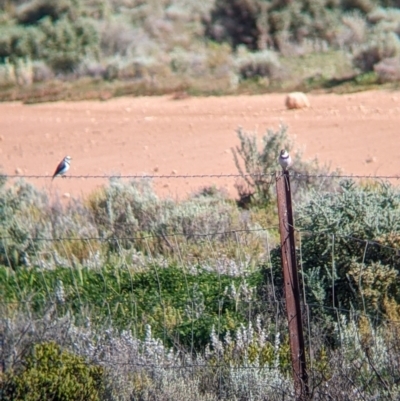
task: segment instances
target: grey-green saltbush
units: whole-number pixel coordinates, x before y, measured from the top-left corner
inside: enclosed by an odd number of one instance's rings
[[[250,218],[241,218],[241,214],[234,202],[226,198],[222,192],[214,188],[207,188],[179,202],[169,198],[159,198],[155,193],[150,182],[145,180],[127,183],[115,179],[108,186],[93,194],[87,202],[72,199],[66,206],[57,201],[50,202],[45,193],[38,191],[31,185],[22,181],[0,185],[0,263],[13,268],[20,266],[39,265],[44,268],[51,268],[55,266],[70,266],[77,262],[87,264],[96,257],[110,256],[109,251],[116,251],[114,256],[120,257],[124,251],[145,253],[152,252],[155,258],[166,253],[178,255],[182,249],[192,255],[206,252],[205,245],[213,241],[219,248],[218,260],[229,259],[236,253],[232,251],[242,239],[229,232],[239,229],[251,228],[254,224]],[[246,236],[246,246],[252,249],[252,255],[259,255],[262,250],[261,246],[262,240],[258,235]],[[207,258],[208,263],[214,258]]]
[[[242,47],[238,49],[238,54],[235,61],[237,71],[243,79],[259,77],[265,77],[273,79],[273,78],[277,79],[282,69],[277,53],[270,50],[266,50],[252,53],[248,52]]]
[[[337,192],[329,193],[314,191],[309,194],[309,200],[297,208],[296,227],[302,231],[301,238],[302,269],[309,302],[331,307],[354,308],[358,310],[371,311],[382,311],[384,297],[399,299],[396,283],[400,264],[395,248],[400,244],[400,192],[386,183],[360,186],[351,181],[344,181]]]
[[[69,205],[64,207],[59,203],[55,202],[51,204],[46,194],[38,190],[33,186],[23,181],[19,181],[9,184],[3,179],[0,184],[0,263],[13,268],[24,265],[38,264],[44,266],[49,258],[62,254],[64,258],[75,257],[79,260],[87,259],[95,249],[83,241],[58,241],[62,238],[85,238],[98,236],[97,230],[93,224],[93,219],[89,210],[79,201],[72,201]]]
[[[391,59],[400,55],[400,41],[397,34],[394,32],[379,32],[370,36],[369,40],[359,48],[353,59],[353,64],[363,72],[368,72],[373,71],[375,65],[386,59]]]
[[[35,244],[30,238],[37,237],[46,233],[45,213],[47,204],[47,198],[44,194],[39,192],[32,186],[22,181],[18,181],[14,185],[7,187],[4,179],[0,186],[0,263],[14,268],[21,264],[29,264],[29,258],[35,254],[41,246],[41,243]]]
[[[288,127],[284,125],[280,125],[276,131],[272,129],[268,129],[261,141],[261,148],[259,148],[259,142],[256,133],[247,133],[241,127],[237,131],[240,143],[236,148],[232,149],[235,164],[243,180],[236,185],[242,204],[249,198],[253,203],[261,205],[270,205],[275,201],[274,194],[275,172],[282,170],[278,163],[277,159],[281,149],[286,149],[291,155],[292,161],[291,171],[297,174],[292,183],[292,192],[296,195],[300,194],[302,189],[310,190],[311,188],[330,189],[335,186],[335,181],[333,177],[330,177],[329,166],[320,166],[317,159],[306,161],[302,160],[302,153],[298,150],[294,150],[294,141],[288,136]],[[325,175],[327,179],[315,176],[319,174]]]
[[[177,234],[186,239],[199,238],[198,235],[221,233],[231,228],[233,216],[237,213],[235,206],[230,202],[220,197],[218,193],[210,196],[204,195],[198,195],[181,202],[176,202],[171,199],[160,199],[155,193],[149,180],[134,181],[127,184],[114,179],[109,186],[91,198],[90,205],[95,221],[101,235],[105,238],[123,238],[119,243],[129,247],[132,246],[132,241],[129,237],[138,237],[142,235],[155,235],[165,245],[169,246],[168,236]]]

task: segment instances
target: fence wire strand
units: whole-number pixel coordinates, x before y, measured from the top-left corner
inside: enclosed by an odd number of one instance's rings
[[[150,179],[154,180],[163,179],[193,179],[214,178],[218,179],[223,178],[255,178],[259,179],[264,178],[272,178],[282,173],[278,170],[270,173],[244,174],[230,173],[232,174],[169,174],[162,175],[152,174],[131,174],[127,175],[119,174],[113,174],[93,175],[89,174],[85,175],[66,175],[59,178],[65,180],[84,179],[106,179],[110,180],[117,179],[130,179],[134,180],[141,179]],[[400,174],[396,175],[378,175],[346,174],[338,174],[334,173],[330,174],[311,174],[294,172],[290,172],[290,177],[294,179],[315,178],[346,179],[360,179],[383,180],[400,180]],[[34,174],[30,175],[24,174],[0,174],[0,179],[52,179],[51,175]]]

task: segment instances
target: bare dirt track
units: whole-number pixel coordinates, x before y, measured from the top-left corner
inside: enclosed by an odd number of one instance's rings
[[[189,98],[174,101],[171,96],[113,99],[103,102],[97,101],[63,102],[32,105],[17,103],[0,103],[0,164],[4,173],[11,174],[34,175],[48,175],[49,178],[29,178],[30,182],[55,194],[85,195],[107,180],[98,178],[56,179],[52,182],[51,177],[58,162],[67,154],[73,158],[69,175],[74,176],[119,174],[124,175],[148,174],[167,175],[237,174],[230,149],[238,143],[235,131],[239,125],[247,131],[257,131],[260,138],[267,128],[277,128],[280,122],[287,124],[299,147],[304,149],[305,158],[318,157],[322,163],[330,162],[332,167],[340,167],[345,173],[360,175],[400,175],[400,152],[398,144],[400,135],[400,92],[371,91],[362,93],[341,95],[327,94],[309,95],[311,109],[297,111],[285,110],[283,93],[252,96]],[[156,179],[154,184],[160,193],[181,197],[205,185],[224,187],[234,196],[234,178],[203,178]]]

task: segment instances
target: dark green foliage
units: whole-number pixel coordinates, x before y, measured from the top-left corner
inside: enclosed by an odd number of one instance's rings
[[[100,40],[98,31],[94,26],[93,21],[83,16],[84,12],[80,8],[78,2],[66,0],[59,0],[52,2],[41,0],[34,0],[19,7],[16,12],[17,20],[20,24],[10,23],[0,28],[0,62],[9,59],[14,63],[20,58],[28,58],[32,60],[43,60],[56,72],[70,73],[86,55],[96,56]]]
[[[298,209],[296,226],[303,231],[302,238],[302,259],[304,276],[309,302],[332,307],[340,307],[348,309],[353,306],[358,310],[366,309],[370,312],[382,311],[382,302],[385,297],[393,297],[399,302],[397,287],[400,259],[395,249],[400,241],[400,194],[388,184],[361,187],[350,181],[341,183],[340,191],[336,193],[323,193],[313,192],[309,201]]]
[[[340,11],[334,1],[328,0],[323,0],[313,1],[303,0],[284,3],[282,2],[276,2],[272,4],[268,11],[268,19],[270,30],[270,34],[274,39],[275,44],[279,48],[281,44],[279,40],[291,40],[297,42],[301,42],[304,38],[313,39],[321,39],[330,42],[334,40],[334,30],[339,23]]]
[[[258,41],[261,31],[258,25],[257,20],[261,9],[259,0],[217,0],[210,17],[210,22],[207,27],[207,35],[218,42],[228,42],[235,48],[239,45],[243,44],[252,50],[258,49]]]
[[[228,41],[235,48],[241,44],[246,45],[251,50],[262,49],[269,45],[279,49],[285,40],[300,42],[304,39],[321,39],[334,44],[337,27],[342,23],[340,19],[345,9],[355,9],[366,13],[370,11],[370,7],[356,2],[349,4],[343,4],[338,0],[326,0],[310,1],[306,0],[296,1],[240,0],[231,1],[227,0],[217,0],[211,15],[210,20],[206,23],[208,35],[216,41]]]
[[[31,0],[17,8],[16,15],[18,22],[22,24],[34,24],[46,17],[50,18],[54,21],[59,19],[63,16],[72,11],[74,7],[77,8],[77,1],[65,0],[54,0],[50,1],[44,0]]]
[[[20,26],[9,26],[1,29],[0,42],[0,61],[3,61],[7,58],[14,62],[18,58],[28,57],[34,59],[39,58],[41,54],[41,48],[44,37],[44,33],[37,27],[30,27],[24,28]]]
[[[40,27],[45,36],[42,46],[42,58],[47,61],[54,71],[65,72],[72,72],[81,60],[87,54],[96,54],[99,41],[98,34],[90,20],[84,18],[80,18],[72,22],[65,17],[53,23],[47,17],[40,22]]]
[[[62,350],[56,343],[42,343],[34,346],[31,352],[23,362],[22,366],[14,371],[7,371],[0,379],[1,386],[0,397],[1,401],[41,401],[45,400],[62,401],[95,401],[100,400],[100,396],[102,392],[102,381],[103,371],[101,367],[88,365],[83,358]]]
[[[359,10],[363,12],[364,13],[368,13],[374,9],[376,7],[381,6],[385,7],[392,6],[394,2],[390,0],[385,0],[381,1],[377,0],[343,0],[341,1],[343,9],[346,10]]]
[[[362,15],[366,15],[377,7],[399,7],[398,2],[365,0],[323,0],[311,1],[307,0],[295,1],[246,0],[217,0],[209,18],[206,22],[206,34],[214,40],[221,42],[227,41],[235,48],[239,45],[246,45],[250,50],[262,49],[272,46],[280,51],[287,41],[301,44],[304,39],[312,39],[323,40],[333,45],[337,45],[337,33],[342,24],[342,18],[345,12],[357,11]]]

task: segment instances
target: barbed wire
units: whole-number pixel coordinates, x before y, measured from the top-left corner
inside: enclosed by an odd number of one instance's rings
[[[63,176],[62,179],[190,179],[213,178],[229,178],[252,177],[273,177],[277,174],[276,173],[260,174],[209,174],[175,174],[165,175],[143,174],[121,175],[115,174],[107,175],[109,174],[99,175],[71,175]],[[32,179],[52,178],[52,175],[0,175],[0,178],[8,178],[13,179],[17,178]]]
[[[228,174],[165,174],[161,175],[151,174],[136,174],[126,175],[114,174],[92,175],[67,175],[62,177],[62,179],[144,179],[184,179],[221,178],[265,178],[269,177],[271,178],[281,174],[281,170],[269,173],[243,174],[234,173]],[[334,173],[330,174],[310,174],[294,172],[290,172],[290,178],[321,178],[344,179],[366,179],[389,180],[400,180],[400,174],[396,175],[375,175],[345,174],[338,174]],[[5,174],[1,174],[0,179],[52,179],[52,175],[43,175]]]
[[[270,226],[251,229],[240,229],[219,231],[204,233],[167,232],[160,234],[150,234],[139,236],[123,236],[111,235],[107,237],[96,236],[78,237],[57,237],[53,238],[39,237],[25,237],[23,238],[28,241],[41,242],[80,241],[98,241],[103,242],[120,241],[136,241],[148,239],[162,239],[166,237],[173,237],[177,236],[186,237],[209,237],[236,234],[264,232],[271,230],[278,230],[280,225],[270,225]],[[318,235],[325,235],[330,236],[335,235],[335,237],[346,238],[355,241],[377,246],[394,251],[400,256],[400,248],[389,246],[372,239],[359,238],[351,235],[343,234],[327,230],[322,230],[316,231],[306,230],[292,226],[295,232],[317,236]],[[0,240],[14,240],[15,237],[2,235],[4,236],[0,236]]]
[[[157,234],[152,234],[141,236],[126,236],[122,237],[113,235],[106,237],[95,236],[91,237],[58,237],[54,238],[36,237],[24,237],[25,240],[30,241],[43,241],[47,242],[70,241],[95,241],[108,242],[122,240],[131,241],[148,239],[155,238],[162,239],[166,237],[182,236],[187,237],[197,237],[220,236],[228,234],[251,233],[262,232],[280,228],[276,225],[272,226],[254,229],[245,229],[229,230],[206,233],[193,233],[177,232]],[[11,236],[0,236],[0,240],[12,240],[16,238]]]

